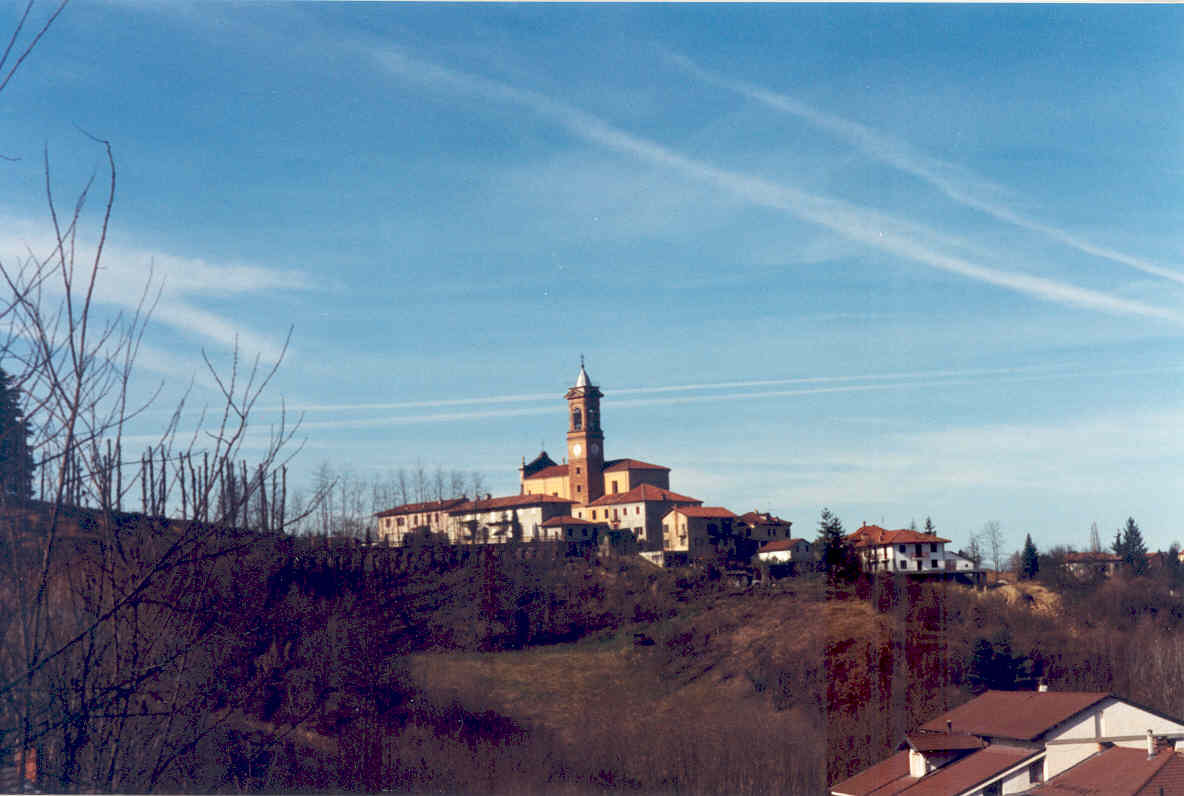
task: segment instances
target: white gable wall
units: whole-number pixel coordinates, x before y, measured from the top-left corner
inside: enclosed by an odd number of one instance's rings
[[[1100,750],[1099,743],[1104,740],[1125,748],[1146,748],[1146,733],[1149,728],[1156,735],[1184,736],[1184,724],[1157,715],[1141,708],[1114,698],[1107,698],[1082,716],[1051,731],[1046,737],[1046,778],[1051,778]]]

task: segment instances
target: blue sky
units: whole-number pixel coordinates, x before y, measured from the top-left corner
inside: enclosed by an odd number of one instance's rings
[[[0,98],[0,145],[13,162],[0,162],[0,257],[45,249],[47,234],[41,152],[48,147],[58,195],[77,190],[103,159],[78,127],[113,142],[119,190],[100,297],[109,311],[134,301],[150,266],[165,288],[146,341],[137,390],[165,381],[161,408],[136,430],[145,440],[197,372],[196,398],[212,401],[200,353],[226,364],[236,335],[246,352],[274,358],[292,325],[293,343],[254,428],[262,441],[281,401],[304,417],[297,483],[325,461],[365,477],[416,464],[480,471],[495,493],[516,493],[520,457],[563,452],[564,394],[583,354],[603,392],[607,452],[672,466],[672,488],[735,511],[774,510],[810,536],[825,505],[853,529],[865,520],[899,528],[928,516],[959,546],[988,520],[999,521],[1013,549],[1029,531],[1040,546],[1085,545],[1095,520],[1105,540],[1132,514],[1153,548],[1184,539],[1184,244],[1179,231],[1184,202],[1184,18],[1175,7],[759,5],[107,4],[72,4]]]

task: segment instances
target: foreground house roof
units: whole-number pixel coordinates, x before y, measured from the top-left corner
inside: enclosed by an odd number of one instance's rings
[[[1054,727],[1086,709],[1108,698],[1110,694],[1094,692],[988,691],[980,696],[922,725],[921,731],[944,732],[949,725],[954,731],[992,738],[1033,741]]]
[[[1144,749],[1111,747],[1085,760],[1044,784],[1029,791],[1034,796],[1134,796],[1184,793],[1184,757],[1170,750],[1165,750],[1149,757]]]
[[[993,745],[978,750],[921,778],[909,776],[908,751],[902,751],[849,779],[832,786],[832,793],[848,796],[893,796],[900,793],[909,796],[947,796],[967,791],[1043,753],[1040,749],[998,745]]]

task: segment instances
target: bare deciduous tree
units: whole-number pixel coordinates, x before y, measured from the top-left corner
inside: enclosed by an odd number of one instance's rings
[[[1004,549],[1005,539],[999,523],[993,520],[985,523],[980,532],[980,536],[989,555],[994,571],[999,572],[1004,561],[1005,554]]]
[[[60,214],[47,155],[45,164],[46,192],[55,245],[49,254],[0,264],[6,292],[0,311],[9,331],[0,354],[22,392],[41,489],[41,502],[4,506],[0,628],[0,757],[15,759],[21,772],[37,748],[53,750],[37,756],[41,774],[54,790],[76,788],[107,791],[151,789],[229,715],[234,699],[218,710],[206,637],[212,632],[205,601],[219,558],[244,546],[244,529],[282,531],[294,518],[284,512],[285,471],[295,427],[283,418],[271,429],[252,468],[240,459],[252,411],[280,365],[254,360],[244,366],[236,349],[224,370],[202,353],[221,402],[214,412],[204,413],[190,436],[180,435],[183,399],[139,462],[125,456],[125,429],[148,404],[131,404],[132,370],[157,294],[150,279],[134,312],[105,317],[95,298],[115,194],[116,171],[110,143],[95,139],[105,153],[109,176],[94,248],[79,246],[79,225],[92,185],[86,185],[69,216]],[[138,491],[142,512],[128,515],[122,509]]]

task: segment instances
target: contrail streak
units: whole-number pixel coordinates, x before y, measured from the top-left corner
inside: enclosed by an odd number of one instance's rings
[[[912,148],[862,124],[821,111],[791,97],[743,81],[731,79],[704,69],[685,55],[669,52],[665,56],[681,68],[706,82],[722,87],[776,110],[790,114],[844,139],[877,160],[928,182],[952,200],[1005,222],[1044,235],[1081,252],[1118,263],[1137,270],[1184,284],[1184,273],[1157,265],[1119,251],[1098,245],[1059,228],[1022,216],[1009,207],[980,197],[964,184],[949,176],[950,164],[916,152]]]
[[[607,149],[664,167],[709,184],[754,204],[780,211],[831,230],[847,238],[915,262],[1049,302],[1101,311],[1111,314],[1153,318],[1184,326],[1184,314],[1042,277],[990,267],[936,251],[899,232],[901,228],[924,229],[840,200],[815,195],[762,178],[731,171],[689,158],[651,140],[630,134],[584,111],[541,94],[414,59],[392,50],[373,50],[374,58],[391,72],[426,85],[479,96],[524,107],[561,125],[575,136]]]

